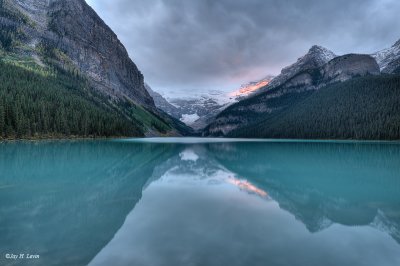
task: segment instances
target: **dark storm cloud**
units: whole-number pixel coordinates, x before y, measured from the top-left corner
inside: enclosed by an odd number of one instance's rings
[[[90,0],[89,2],[118,35],[127,48],[132,58],[143,72],[147,81],[156,88],[167,88],[187,90],[193,89],[197,90],[230,86],[272,73],[277,75],[281,68],[293,62],[314,44],[320,44],[339,54],[350,52],[369,53],[389,46],[400,38],[400,21],[397,17],[400,12],[400,0],[336,0],[332,1],[310,0],[141,0]]]

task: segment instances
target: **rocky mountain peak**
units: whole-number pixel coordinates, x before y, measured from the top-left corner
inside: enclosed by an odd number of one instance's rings
[[[319,61],[317,63],[322,65],[328,62],[337,56],[336,55],[336,54],[324,47],[316,45],[315,45],[311,47],[306,56],[307,58],[312,57],[312,59]]]
[[[284,83],[299,73],[306,70],[320,67],[324,65],[337,56],[334,53],[326,48],[321,46],[315,45],[309,49],[308,53],[301,57],[293,64],[289,66],[282,69],[281,74],[274,78],[266,88],[267,89],[274,88]]]

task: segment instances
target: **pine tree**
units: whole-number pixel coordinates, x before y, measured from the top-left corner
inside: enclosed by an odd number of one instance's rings
[[[0,138],[4,136],[5,126],[5,115],[4,104],[2,100],[1,99],[0,97]]]

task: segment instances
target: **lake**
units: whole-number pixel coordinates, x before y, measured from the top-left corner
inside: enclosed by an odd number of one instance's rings
[[[387,142],[262,141],[217,139],[175,138],[162,139],[149,139],[20,142],[0,143],[0,265],[138,265],[142,266],[217,265],[263,265],[306,265],[375,266],[400,265],[400,144]],[[25,254],[24,258],[5,258],[20,254]],[[28,254],[38,257],[27,258]]]

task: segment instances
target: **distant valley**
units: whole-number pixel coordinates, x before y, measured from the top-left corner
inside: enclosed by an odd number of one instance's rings
[[[197,95],[189,95],[186,97],[182,97],[166,99],[159,93],[154,91],[150,86],[146,84],[146,87],[150,94],[153,98],[156,106],[160,109],[172,116],[180,120],[197,131],[201,131],[210,123],[214,120],[217,115],[230,105],[246,98],[269,84],[274,77],[269,75],[260,80],[251,82],[244,84],[238,89],[228,93],[217,90]]]

